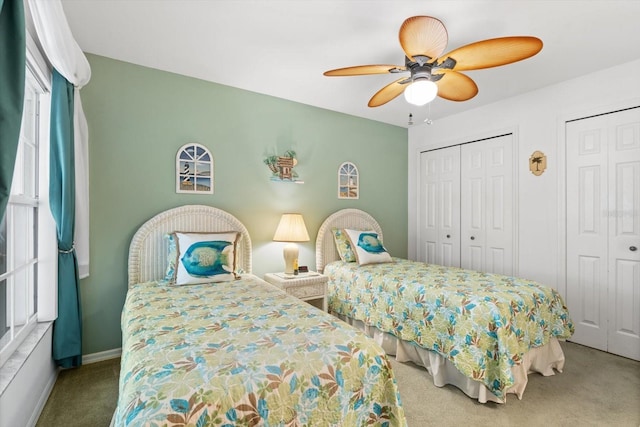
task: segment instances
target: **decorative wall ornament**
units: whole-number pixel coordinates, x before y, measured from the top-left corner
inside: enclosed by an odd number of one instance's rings
[[[283,156],[273,155],[264,159],[264,163],[268,166],[272,173],[271,178],[270,179],[274,181],[286,181],[290,182],[303,183],[294,169],[297,164],[296,153],[292,150],[287,150]]]
[[[356,165],[350,162],[343,162],[338,169],[338,199],[359,199],[359,173]]]
[[[531,156],[529,160],[529,168],[532,173],[536,176],[540,176],[544,172],[547,167],[547,157],[540,151],[535,151]]]
[[[189,143],[182,146],[178,151],[176,155],[176,193],[183,193],[213,194],[214,182],[213,183],[214,171],[213,159],[208,149],[202,145],[197,143]]]

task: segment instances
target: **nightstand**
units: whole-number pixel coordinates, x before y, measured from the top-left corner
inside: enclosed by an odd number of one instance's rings
[[[328,277],[316,272],[309,272],[296,275],[286,275],[283,273],[267,273],[264,277],[265,281],[282,289],[287,293],[296,297],[304,301],[310,302],[314,300],[322,302],[322,308],[325,312],[328,310],[327,291],[327,287]]]

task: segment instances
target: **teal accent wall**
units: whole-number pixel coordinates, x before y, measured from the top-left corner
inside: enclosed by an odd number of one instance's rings
[[[90,183],[91,257],[90,276],[81,281],[83,325],[83,354],[91,354],[121,347],[120,316],[127,289],[127,257],[130,240],[138,227],[154,215],[169,208],[185,204],[206,204],[226,210],[242,220],[252,237],[255,273],[260,276],[267,272],[283,270],[282,243],[271,241],[281,214],[285,212],[299,212],[303,214],[312,241],[300,245],[300,264],[315,267],[315,238],[321,222],[334,211],[344,208],[361,208],[377,218],[385,232],[385,245],[393,256],[407,257],[407,133],[406,129],[184,76],[143,67],[94,55],[88,55],[93,77],[81,93],[90,133]],[[213,153],[214,163],[214,195],[176,194],[175,189],[175,157],[179,147],[190,142],[201,143]],[[269,155],[282,154],[290,148],[297,152],[298,164],[295,168],[304,184],[273,182],[263,159]],[[355,162],[361,175],[360,199],[346,200],[337,198],[337,170],[343,161]]]

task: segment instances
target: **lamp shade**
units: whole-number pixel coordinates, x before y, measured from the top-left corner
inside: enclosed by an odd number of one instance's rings
[[[310,240],[302,215],[295,213],[284,213],[281,218],[273,238],[274,241],[289,242],[305,242]]]
[[[273,238],[274,241],[289,242],[283,249],[283,254],[285,262],[284,274],[297,274],[298,266],[298,257],[299,251],[297,245],[293,242],[304,242],[310,240],[302,215],[294,213],[284,213],[281,218]]]
[[[414,105],[421,106],[433,101],[437,95],[438,91],[438,86],[433,82],[424,78],[416,80],[405,89],[404,94],[406,101]]]

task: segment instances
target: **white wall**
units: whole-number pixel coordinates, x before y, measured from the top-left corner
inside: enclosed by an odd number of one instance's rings
[[[564,263],[564,122],[569,120],[640,105],[640,59],[619,66],[598,71],[588,75],[469,111],[437,120],[431,125],[420,125],[409,129],[409,183],[409,219],[409,258],[415,259],[417,240],[417,180],[419,153],[424,150],[444,147],[510,131],[515,131],[518,155],[516,194],[519,227],[517,231],[519,276],[538,281],[558,289],[565,297]],[[547,157],[547,170],[539,177],[534,176],[528,169],[529,156],[536,150],[542,151]]]

